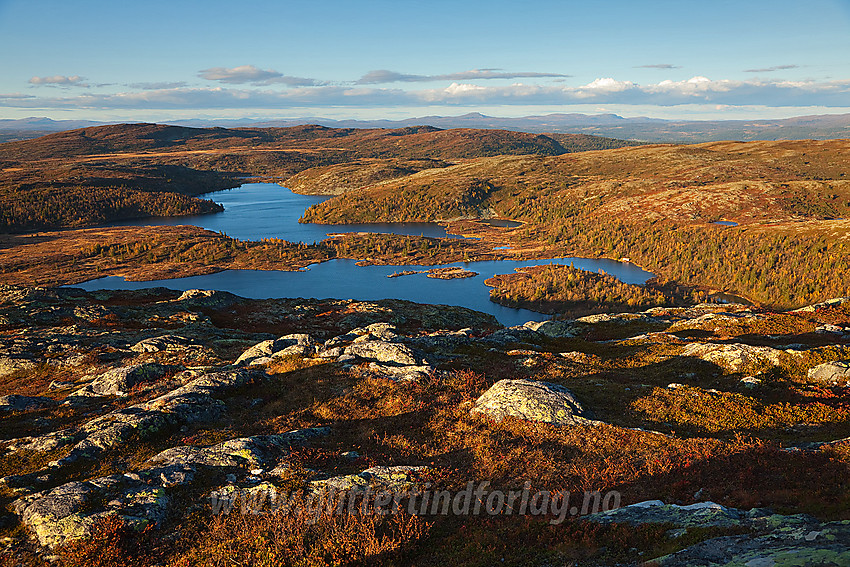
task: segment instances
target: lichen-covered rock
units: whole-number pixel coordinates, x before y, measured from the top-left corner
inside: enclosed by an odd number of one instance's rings
[[[511,417],[560,425],[590,424],[599,423],[589,419],[587,413],[569,390],[557,384],[522,379],[516,380],[503,379],[499,381],[478,398],[471,411],[482,414],[499,422],[506,417]]]
[[[700,502],[690,505],[684,506],[672,504],[668,505],[658,499],[634,504],[587,516],[586,520],[601,523],[623,523],[632,524],[657,523],[669,523],[678,526],[724,527],[737,526],[752,517],[765,517],[771,514],[763,509],[755,509],[749,512],[723,506],[713,502]]]
[[[828,324],[824,324],[817,327],[816,326],[815,333],[819,334],[830,335],[843,335],[845,331],[843,327],[838,325]]]
[[[311,346],[315,345],[315,342],[309,334],[303,333],[296,333],[290,334],[281,337],[275,341],[275,348],[280,349],[290,346],[298,345],[301,346]]]
[[[111,314],[111,311],[102,305],[88,305],[84,306],[80,305],[73,308],[73,317],[89,322],[94,322]]]
[[[86,386],[86,390],[98,395],[124,395],[134,386],[141,383],[155,381],[165,376],[169,370],[164,366],[156,363],[144,363],[124,367],[114,368],[99,376],[92,382]]]
[[[574,322],[592,325],[602,323],[611,322],[623,324],[638,321],[649,322],[654,320],[653,316],[642,313],[604,313],[589,315],[577,318]]]
[[[388,322],[399,327],[410,321],[417,321],[416,328],[423,330],[456,329],[468,327],[487,329],[501,327],[493,315],[481,313],[468,308],[446,305],[418,304],[402,300],[382,300],[378,302],[349,302],[346,306],[347,315],[340,320],[339,324],[344,328],[352,329],[358,327],[364,327],[370,324]]]
[[[332,348],[339,347],[343,345],[348,344],[357,339],[359,335],[358,334],[350,332],[343,335],[339,335],[331,338],[326,341],[323,346],[326,348]]]
[[[415,353],[407,346],[402,344],[383,341],[370,340],[353,344],[345,348],[344,353],[350,355],[360,358],[380,362],[397,364],[403,366],[413,366],[424,363],[423,357],[417,357]]]
[[[228,467],[249,468],[276,461],[292,447],[303,445],[312,439],[330,433],[327,426],[290,431],[283,434],[232,439],[210,447],[178,447],[163,451],[147,462],[151,465],[138,471],[104,477],[91,480],[70,482],[51,489],[26,495],[13,502],[12,507],[23,523],[35,532],[40,544],[51,548],[88,535],[93,524],[105,515],[116,514],[133,524],[159,523],[166,515],[170,501],[166,489],[192,484],[198,475],[197,467]]]
[[[783,350],[761,346],[755,346],[739,343],[726,344],[708,343],[691,343],[684,348],[681,354],[682,356],[699,358],[705,361],[713,363],[732,372],[738,372],[751,365],[779,365],[783,356],[792,356],[799,355],[800,351],[790,350]]]
[[[269,339],[256,344],[250,347],[241,354],[234,363],[236,365],[245,365],[250,364],[256,360],[263,358],[268,359],[274,351],[274,345],[275,341],[273,339]]]
[[[808,379],[815,382],[832,386],[850,386],[850,362],[834,361],[816,366],[808,370]]]
[[[177,351],[198,345],[195,340],[177,335],[168,334],[144,339],[130,347],[130,351],[141,353],[148,353],[170,351]]]
[[[459,347],[470,344],[474,341],[473,336],[476,332],[470,328],[467,328],[456,331],[443,330],[431,333],[427,335],[411,337],[402,337],[401,340],[405,343],[419,349],[433,353],[444,354],[448,355],[452,353]]]
[[[661,567],[698,567],[720,565],[754,567],[770,567],[784,565],[799,567],[841,566],[850,565],[850,546],[846,542],[850,541],[850,525],[846,522],[834,522],[827,524],[814,525],[800,529],[780,530],[760,536],[744,535],[713,538],[694,545],[676,553],[655,559],[652,564]]]
[[[21,411],[51,406],[56,404],[56,401],[50,398],[41,396],[26,396],[11,394],[12,395],[0,396],[0,411]]]
[[[167,510],[168,499],[162,486],[148,484],[122,475],[113,475],[83,482],[73,481],[48,490],[29,495],[12,503],[12,508],[20,517],[22,522],[34,532],[40,544],[51,548],[88,535],[94,523],[102,517],[113,514],[119,515],[132,524],[144,525],[151,522],[158,523],[164,518]],[[105,506],[96,505],[100,501],[106,501]]]
[[[344,347],[338,347],[325,348],[321,349],[316,353],[316,357],[321,358],[335,359],[344,354]]]
[[[280,337],[274,344],[276,351],[271,354],[272,358],[283,356],[308,356],[316,353],[317,350],[315,342],[310,335],[302,333],[297,333]]]

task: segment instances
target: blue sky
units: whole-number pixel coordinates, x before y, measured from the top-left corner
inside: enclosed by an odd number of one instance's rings
[[[850,0],[773,0],[543,1],[526,4],[498,1],[288,1],[148,0],[141,2],[78,0],[0,0],[0,118],[46,116],[56,119],[131,120],[158,121],[197,117],[214,118],[268,117],[395,118],[432,114],[453,115],[474,111],[497,116],[517,116],[555,112],[605,113],[666,118],[768,118],[809,114],[850,112]]]

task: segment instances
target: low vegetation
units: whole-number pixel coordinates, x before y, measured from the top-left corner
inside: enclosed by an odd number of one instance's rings
[[[695,387],[681,386],[676,388],[657,388],[649,395],[634,401],[630,406],[653,422],[664,423],[677,429],[710,434],[724,433],[728,434],[749,433],[765,430],[788,431],[797,426],[817,427],[827,425],[837,426],[849,434],[850,410],[842,391],[827,389],[817,389],[801,392],[783,391],[782,395],[795,400],[769,402],[747,394],[703,390]]]
[[[320,342],[374,322],[393,322],[398,332],[417,341],[433,330],[474,327],[473,339],[448,349],[433,374],[405,383],[370,374],[367,363],[348,367],[331,359],[287,354],[266,364],[263,379],[217,395],[221,411],[209,419],[164,428],[154,436],[133,435],[97,455],[51,470],[46,463],[69,455],[69,446],[47,451],[3,452],[0,475],[27,475],[42,488],[140,469],[151,456],[169,447],[214,444],[232,438],[280,433],[307,427],[330,426],[331,434],[282,454],[288,471],[273,481],[281,491],[301,488],[319,472],[329,476],[349,474],[379,465],[427,466],[420,479],[441,490],[460,490],[469,479],[491,481],[493,489],[514,490],[529,482],[533,488],[582,494],[586,490],[619,490],[625,504],[655,499],[682,505],[707,500],[742,509],[767,507],[784,514],[808,513],[822,520],[848,520],[850,453],[840,442],[816,448],[807,445],[850,435],[850,403],[846,389],[807,383],[806,368],[847,353],[846,339],[815,334],[817,325],[850,323],[850,304],[797,314],[714,307],[673,324],[637,317],[582,326],[574,337],[538,337],[521,346],[485,341],[493,329],[484,316],[455,308],[388,301],[246,300],[224,294],[186,299],[167,289],[132,292],[61,292],[5,288],[0,299],[1,333],[11,346],[27,339],[26,350],[62,343],[62,348],[45,350],[58,364],[34,366],[0,376],[0,394],[44,395],[61,402],[84,382],[114,366],[147,362],[192,366],[229,364],[247,347],[271,336],[305,331]],[[228,483],[224,474],[198,471],[196,484],[168,489],[171,511],[156,528],[137,529],[115,518],[103,518],[88,537],[52,551],[62,565],[310,565],[361,564],[434,566],[548,563],[624,564],[673,552],[711,537],[748,533],[746,527],[691,528],[671,538],[672,524],[600,525],[569,518],[554,526],[547,517],[407,515],[269,515],[212,515],[207,493]],[[601,424],[561,426],[509,417],[499,422],[470,411],[477,397],[504,378],[540,380],[568,387]],[[39,435],[81,425],[104,413],[149,400],[178,385],[166,379],[136,386],[126,395],[0,413],[3,447],[22,435]],[[756,341],[786,344],[793,339],[813,346],[798,368],[752,364],[762,383],[750,389],[741,384],[741,374],[681,354],[687,337],[720,345]],[[27,528],[10,515],[0,533],[15,545],[0,553],[11,564],[46,565],[29,541]],[[193,337],[198,347],[143,353],[112,347],[159,335]],[[9,505],[17,496],[14,481],[0,490],[0,504]],[[72,364],[58,363],[76,352],[87,355]],[[695,309],[665,311],[673,319]]]

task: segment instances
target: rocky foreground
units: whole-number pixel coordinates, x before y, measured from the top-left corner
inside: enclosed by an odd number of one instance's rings
[[[492,317],[462,308],[393,301],[247,300],[225,292],[152,290],[93,292],[4,286],[0,291],[0,493],[3,558],[11,564],[94,564],[105,548],[117,564],[233,564],[226,561],[316,564],[353,561],[407,564],[636,564],[655,558],[660,565],[850,565],[850,299],[839,299],[791,313],[774,313],[736,305],[659,308],[636,314],[611,314],[501,328]],[[213,508],[223,495],[298,491],[303,496],[342,490],[458,489],[470,481],[490,481],[492,489],[511,490],[527,486],[553,492],[618,491],[622,508],[573,514],[563,522],[505,512],[489,518],[417,513],[407,519],[323,520],[276,531],[236,512],[213,518]],[[121,539],[134,542],[136,551],[103,535],[117,520]]]

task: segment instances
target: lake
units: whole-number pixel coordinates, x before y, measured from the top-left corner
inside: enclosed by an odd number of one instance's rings
[[[483,282],[494,275],[514,272],[515,268],[552,263],[568,265],[572,263],[576,268],[595,272],[601,269],[628,284],[641,284],[654,275],[633,264],[606,259],[560,258],[548,260],[514,261],[486,261],[449,264],[479,273],[475,277],[450,280],[427,278],[424,273],[392,278],[386,276],[399,271],[428,269],[419,265],[389,266],[356,266],[356,260],[339,259],[313,265],[302,271],[229,270],[201,276],[141,282],[128,282],[120,277],[107,277],[74,285],[87,290],[106,289],[137,289],[159,286],[177,290],[198,288],[224,290],[247,298],[304,297],[373,300],[390,298],[437,304],[457,305],[492,314],[504,325],[517,325],[531,320],[542,321],[549,317],[529,310],[508,308],[489,301],[489,288]],[[191,224],[247,240],[278,238],[298,242],[311,242],[323,239],[327,233],[352,232],[377,232],[446,237],[445,230],[435,223],[393,223],[346,225],[298,224],[298,220],[307,206],[327,199],[323,197],[299,195],[275,184],[254,183],[235,189],[203,195],[225,206],[224,212],[192,217],[149,219],[115,225],[166,225]]]
[[[445,228],[435,223],[379,223],[336,225],[327,225],[297,222],[308,207],[326,200],[331,196],[301,195],[279,185],[271,183],[249,183],[237,188],[199,195],[200,198],[212,200],[224,206],[224,212],[193,216],[173,217],[162,217],[115,222],[105,226],[124,226],[193,225],[216,232],[223,232],[231,237],[243,240],[260,240],[264,238],[278,238],[293,242],[313,243],[325,239],[329,233],[371,232],[376,233],[390,233],[417,236],[463,238],[447,234]]]

